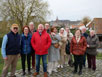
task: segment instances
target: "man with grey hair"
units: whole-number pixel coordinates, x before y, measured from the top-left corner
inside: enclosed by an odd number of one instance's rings
[[[11,76],[9,77],[16,77],[15,73],[16,69],[17,62],[19,57],[19,54],[21,50],[19,49],[21,48],[20,45],[20,35],[18,33],[18,27],[19,29],[18,24],[13,24],[11,27],[11,31],[3,37],[3,39],[1,51],[4,61],[4,67],[2,71],[2,77],[6,77],[8,72],[9,67],[11,66]]]
[[[29,25],[30,31],[32,35],[35,31],[36,33],[35,27],[33,22],[30,22]]]
[[[47,22],[45,25],[45,30],[48,32],[46,33],[50,33],[50,26]]]
[[[90,30],[90,34],[87,38],[87,52],[86,50],[87,55],[88,67],[88,68],[93,70],[94,72],[96,69],[96,62],[97,48],[99,43],[99,39],[98,39],[97,35],[96,35],[94,30]]]
[[[81,31],[82,32],[82,36],[84,36],[87,40],[88,34],[86,32],[86,27],[83,27]],[[86,51],[83,57],[83,66],[85,69],[86,66]]]
[[[32,60],[32,68],[35,69],[35,51],[32,47],[32,52],[31,50],[32,54],[31,52]],[[34,25],[34,23],[32,22],[29,23],[30,34],[33,35],[34,32],[36,32]]]
[[[34,33],[31,40],[31,44],[34,50],[35,50],[36,62],[36,73],[35,71],[34,76],[38,75],[39,74],[40,64],[40,58],[42,58],[43,65],[44,77],[47,77],[47,60],[48,48],[50,47],[51,43],[51,39],[49,35],[44,28],[44,27],[41,23],[40,25],[39,23],[37,32]]]

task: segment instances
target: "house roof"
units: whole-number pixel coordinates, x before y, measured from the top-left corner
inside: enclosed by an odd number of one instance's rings
[[[94,29],[97,35],[98,34],[102,34],[102,18],[94,18],[92,21],[87,24],[87,27],[90,28]]]
[[[79,28],[85,25],[81,23],[80,25],[71,25],[71,29]]]

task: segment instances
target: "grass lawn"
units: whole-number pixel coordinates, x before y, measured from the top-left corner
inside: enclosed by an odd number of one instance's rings
[[[1,47],[0,50],[0,76],[2,71],[4,61],[3,60],[1,54]]]
[[[98,53],[96,57],[97,59],[101,59],[102,61],[102,53]]]

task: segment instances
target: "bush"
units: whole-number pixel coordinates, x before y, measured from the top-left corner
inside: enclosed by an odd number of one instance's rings
[[[76,29],[72,29],[70,30],[73,35],[75,34]]]

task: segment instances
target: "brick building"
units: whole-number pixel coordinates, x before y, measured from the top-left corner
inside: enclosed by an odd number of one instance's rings
[[[95,30],[96,33],[99,38],[100,41],[102,41],[102,18],[94,18],[92,21],[87,24],[87,26],[90,30],[91,29]]]

